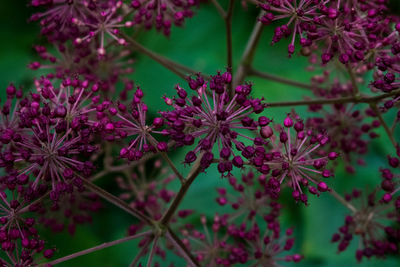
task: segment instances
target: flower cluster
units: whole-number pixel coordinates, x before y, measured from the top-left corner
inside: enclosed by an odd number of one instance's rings
[[[300,45],[304,48],[315,46],[321,51],[321,59],[322,63],[327,63],[336,56],[341,63],[346,64],[368,60],[375,53],[379,53],[375,56],[377,62],[383,59],[379,52],[396,43],[398,39],[397,33],[391,29],[392,25],[396,23],[396,20],[384,15],[388,10],[386,1],[352,1],[330,0],[266,0],[262,1],[257,1],[259,7],[265,11],[264,15],[260,19],[261,22],[267,25],[276,20],[281,20],[285,19],[287,22],[275,28],[273,43],[280,41],[283,38],[291,36],[291,40],[288,48],[289,56],[295,52],[296,38],[299,39]]]
[[[296,216],[297,229],[291,228],[289,212],[307,208],[309,195],[333,197],[350,211],[331,241],[337,243],[339,253],[349,248],[353,239],[360,239],[355,254],[357,261],[399,254],[400,240],[400,147],[398,133],[400,118],[400,17],[390,14],[388,0],[248,0],[261,11],[241,56],[236,53],[237,36],[233,29],[237,24],[235,2],[231,0],[226,5],[217,0],[202,3],[198,0],[29,0],[30,6],[36,11],[30,18],[40,25],[42,41],[33,47],[36,59],[27,66],[41,75],[27,82],[24,88],[11,84],[3,90],[0,113],[0,267],[53,266],[101,249],[137,239],[131,266],[154,266],[194,266],[279,266],[307,260],[307,251],[292,252],[295,241],[308,242],[306,235],[294,235],[303,221]],[[214,5],[215,13],[221,15],[226,31],[226,70],[207,76],[152,50],[145,44],[147,29],[170,36],[173,25],[182,27],[186,19],[193,17],[195,8],[203,12],[207,5]],[[95,213],[103,212],[101,198],[132,217],[126,224],[126,236],[65,256],[41,231],[78,233],[76,227],[96,222]],[[271,43],[276,44],[289,37],[288,54],[293,58],[298,42],[300,54],[308,59],[311,80],[307,84],[266,73],[254,63],[262,28],[276,25]],[[142,53],[186,81],[188,85],[176,84],[174,96],[157,96],[153,88],[142,85],[142,77],[132,76],[133,70],[147,65],[135,62],[142,60]],[[367,166],[372,161],[379,162],[378,156],[384,150],[389,165],[380,169],[380,175],[371,176],[376,182],[372,191],[355,190],[343,197],[335,191],[337,184],[344,181],[343,168],[353,177],[345,183],[368,183],[355,177],[361,172],[357,165]],[[308,90],[304,99],[290,100],[292,93],[283,94],[271,86],[271,81]],[[194,199],[196,186],[214,186],[200,199]],[[212,65],[206,57],[190,67],[208,69]],[[148,97],[163,99],[166,105],[158,109]],[[286,109],[273,112],[272,107],[305,106],[309,109]],[[152,79],[158,80],[157,67],[145,73]],[[213,36],[198,43],[213,43]],[[290,197],[280,194],[288,187]],[[97,182],[101,177],[106,181],[99,187]],[[307,110],[308,114],[297,115],[300,110]],[[253,83],[246,79],[257,76]],[[329,182],[336,173],[335,183]],[[270,82],[257,83],[262,78]],[[199,203],[207,203],[207,207],[200,207]],[[276,121],[283,115],[282,124]],[[210,23],[199,23],[200,28]]]
[[[362,258],[379,257],[385,257],[386,255],[393,254],[398,252],[398,243],[400,236],[400,230],[389,223],[394,222],[398,224],[400,218],[398,213],[392,209],[385,203],[378,200],[376,191],[368,194],[359,190],[353,190],[352,194],[347,194],[345,198],[352,211],[351,215],[346,216],[344,225],[339,228],[339,232],[334,234],[332,238],[332,242],[338,242],[338,251],[341,252],[347,248],[353,239],[353,236],[359,236],[361,240],[355,255],[359,262]],[[357,204],[356,207],[351,204]]]
[[[329,191],[329,187],[324,180],[329,177],[333,176],[333,172],[327,168],[328,161],[334,160],[338,157],[338,153],[331,151],[326,151],[322,148],[329,142],[329,137],[323,132],[316,132],[305,128],[303,121],[295,114],[288,114],[283,123],[283,128],[280,124],[275,128],[279,131],[279,136],[274,134],[273,129],[268,125],[261,127],[260,134],[263,138],[271,140],[268,144],[273,149],[267,150],[262,145],[256,149],[256,155],[251,163],[262,173],[266,174],[270,173],[270,177],[267,183],[267,187],[275,194],[279,194],[282,182],[286,184],[293,189],[292,195],[295,200],[307,204],[307,195],[303,191],[305,187],[311,194],[318,195],[322,192]]]
[[[294,246],[293,229],[287,229],[284,235],[281,234],[281,226],[279,219],[281,205],[271,198],[267,190],[262,190],[262,185],[266,182],[264,174],[258,178],[258,183],[254,183],[254,173],[250,171],[242,176],[242,183],[237,182],[237,179],[233,177],[229,178],[230,184],[232,189],[241,195],[236,197],[227,192],[231,189],[220,188],[218,190],[219,196],[216,201],[224,207],[227,202],[228,197],[232,199],[231,208],[236,212],[222,215],[216,214],[213,219],[212,232],[208,230],[206,217],[202,215],[201,220],[203,227],[203,232],[195,229],[193,225],[187,225],[183,232],[186,238],[184,242],[191,247],[199,261],[209,266],[235,266],[235,264],[247,264],[253,266],[280,266],[280,262],[299,262],[302,258],[300,254],[285,255]],[[248,191],[248,195],[244,194]]]
[[[264,110],[265,104],[263,104],[261,99],[252,99],[250,95],[252,88],[251,84],[238,85],[235,89],[233,97],[229,95],[228,86],[232,81],[232,77],[230,71],[212,76],[210,81],[206,82],[200,74],[195,79],[189,78],[189,87],[195,92],[191,97],[187,91],[178,85],[176,86],[177,96],[172,99],[165,97],[165,102],[173,107],[173,111],[163,112],[162,114],[169,126],[166,132],[170,137],[179,146],[188,146],[195,145],[194,149],[190,151],[186,154],[184,162],[189,164],[195,161],[200,152],[202,152],[201,165],[204,170],[215,160],[214,152],[219,156],[218,163],[218,169],[221,174],[231,173],[233,166],[240,168],[245,164],[243,159],[250,156],[248,152],[252,144],[259,142],[260,140],[251,136],[251,132],[256,130],[259,124],[258,121],[252,118],[250,114],[259,114]],[[212,150],[216,148],[216,153]]]

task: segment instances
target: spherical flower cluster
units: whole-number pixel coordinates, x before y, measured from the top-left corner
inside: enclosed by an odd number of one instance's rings
[[[92,223],[92,214],[99,211],[102,207],[102,203],[97,195],[87,191],[83,191],[83,187],[79,190],[75,189],[73,186],[69,185],[67,190],[69,190],[68,194],[63,194],[55,203],[54,201],[41,203],[36,206],[37,212],[40,216],[38,222],[55,232],[63,232],[66,228],[70,235],[74,235],[77,225],[81,225],[89,223]]]
[[[22,185],[19,179],[17,182],[14,175],[8,175],[0,177],[0,187],[3,191],[0,191],[0,239],[1,249],[7,256],[0,260],[0,266],[33,266],[39,258],[51,258],[54,253],[54,249],[45,249],[45,241],[40,237],[38,233],[36,220],[32,217],[28,216],[29,212],[34,211],[34,207],[30,203],[42,195],[46,188],[41,187],[36,190],[29,186]],[[8,187],[8,194],[3,190]],[[11,182],[14,178],[14,184]]]
[[[74,172],[81,172],[87,176],[94,167],[91,162],[79,159],[79,154],[92,154],[97,148],[90,144],[92,132],[87,114],[92,110],[85,106],[86,98],[85,89],[80,87],[77,91],[71,90],[69,82],[65,81],[58,89],[54,88],[50,81],[43,79],[37,82],[37,93],[32,93],[30,98],[26,98],[19,102],[17,112],[18,116],[12,132],[17,132],[19,137],[13,141],[12,147],[5,147],[1,153],[2,166],[10,170],[17,170],[18,174],[16,179],[26,182],[31,179],[34,190],[39,184],[50,185],[52,189],[51,198],[56,201],[60,195],[66,192],[66,185],[73,181],[78,187],[82,186]],[[6,121],[2,128],[9,127]],[[6,132],[10,134],[10,129]]]
[[[241,218],[245,218],[252,221],[256,215],[261,216],[265,216],[266,206],[270,205],[271,199],[274,195],[271,196],[267,186],[267,177],[263,173],[256,178],[255,174],[251,171],[246,172],[248,173],[243,173],[240,182],[236,178],[232,176],[228,178],[230,185],[234,191],[234,194],[223,188],[217,188],[219,196],[217,199],[218,204],[222,206],[229,204],[236,212],[230,213],[230,216],[236,219]],[[279,206],[277,205],[276,213],[277,211],[279,214]],[[272,203],[272,209],[275,203]]]
[[[108,112],[112,118],[109,120],[104,122],[104,131],[118,139],[127,139],[133,137],[129,142],[129,145],[120,150],[120,157],[125,158],[131,161],[141,159],[145,152],[167,151],[168,147],[167,142],[157,142],[151,134],[156,133],[163,133],[156,130],[164,125],[164,120],[161,118],[154,118],[152,125],[148,125],[146,119],[148,108],[142,99],[144,95],[142,90],[138,87],[135,92],[131,103],[128,107],[121,102],[117,103],[116,107],[110,105],[108,108]]]
[[[189,83],[190,88],[195,91],[194,95],[190,97],[187,91],[180,86],[176,86],[177,96],[172,99],[165,97],[165,102],[175,108],[171,111],[162,113],[168,125],[167,132],[171,139],[175,141],[178,146],[186,146],[195,145],[194,149],[186,154],[185,163],[190,163],[194,162],[200,152],[204,152],[201,161],[202,168],[205,169],[214,161],[214,147],[219,155],[218,166],[218,170],[221,174],[228,173],[232,170],[233,166],[241,168],[244,163],[243,157],[247,156],[247,143],[251,144],[260,140],[249,136],[251,132],[257,129],[258,121],[251,118],[251,114],[259,114],[265,109],[261,99],[254,99],[250,98],[251,84],[247,84],[236,86],[234,97],[230,97],[227,89],[231,81],[231,74],[227,72],[213,76],[208,84],[199,74],[196,79],[190,78]],[[241,152],[242,156],[237,153]]]
[[[398,245],[396,244],[400,239],[400,230],[394,226],[399,223],[400,218],[398,213],[390,209],[391,207],[387,204],[377,199],[376,190],[370,194],[364,193],[358,190],[354,190],[351,194],[346,195],[345,199],[351,206],[352,214],[345,217],[345,224],[339,228],[339,232],[334,234],[332,238],[332,242],[339,242],[337,251],[342,252],[347,248],[355,236],[359,236],[361,240],[355,255],[359,262],[362,258],[379,257],[384,257],[390,254],[398,253]],[[392,226],[391,222],[395,223]]]
[[[41,70],[46,72],[46,78],[51,80],[58,79],[64,79],[70,77],[81,77],[98,90],[106,96],[112,95],[116,90],[116,83],[122,80],[128,87],[129,80],[124,76],[133,72],[132,65],[134,61],[132,58],[131,52],[122,47],[112,50],[107,54],[100,57],[95,53],[92,44],[76,46],[71,46],[67,44],[59,44],[57,47],[57,53],[51,53],[46,47],[38,45],[34,47],[35,51],[40,57],[40,61],[34,61],[29,64],[29,68],[36,70]]]
[[[283,127],[277,126],[279,132],[279,136],[275,136],[271,127],[267,125],[260,128],[260,133],[262,137],[271,140],[272,151],[268,151],[263,147],[259,147],[252,162],[261,172],[267,174],[271,171],[271,177],[268,181],[268,186],[272,192],[279,193],[281,184],[285,181],[287,185],[293,189],[292,195],[295,200],[307,204],[307,196],[303,190],[304,186],[312,194],[317,195],[330,189],[323,179],[333,176],[333,173],[327,167],[328,162],[337,158],[339,155],[335,152],[328,152],[321,149],[329,142],[329,138],[324,132],[314,132],[305,128],[303,122],[297,115],[289,114],[283,122]]]
[[[198,5],[199,1],[197,0],[157,0],[153,1],[149,0],[132,0],[130,5],[133,10],[135,10],[132,21],[134,25],[144,25],[145,28],[149,29],[155,27],[158,31],[162,31],[166,36],[170,35],[171,27],[173,23],[178,26],[181,26],[186,18],[192,17],[194,13],[193,14],[192,8],[197,5]]]
[[[372,53],[394,43],[397,38],[393,38],[397,33],[391,29],[396,20],[389,18],[383,14],[387,11],[386,1],[352,1],[330,0],[296,0],[292,1],[284,0],[264,0],[257,3],[265,12],[260,21],[265,24],[270,24],[272,21],[286,19],[287,23],[276,28],[273,40],[274,44],[283,38],[291,36],[291,41],[288,48],[289,56],[295,52],[295,39],[299,38],[301,47],[309,47],[316,44],[322,51],[321,57],[322,63],[327,63],[336,56],[344,64],[366,60],[371,58]]]
[[[330,138],[330,146],[332,150],[341,150],[341,157],[345,162],[347,171],[353,173],[355,170],[353,166],[353,162],[354,154],[359,155],[365,155],[368,151],[368,146],[370,139],[378,136],[373,130],[380,125],[379,121],[374,121],[371,123],[365,123],[366,116],[362,114],[362,112],[354,109],[354,105],[344,104],[336,104],[329,107],[322,108],[321,106],[315,105],[309,108],[314,112],[318,112],[324,117],[317,117],[309,118],[306,122],[307,127],[317,129],[318,131],[325,132]],[[364,163],[362,159],[358,159],[356,163],[364,165]]]
[[[212,233],[208,230],[206,217],[202,215],[201,220],[203,228],[202,232],[198,230],[192,225],[187,225],[182,232],[186,238],[184,241],[192,250],[199,261],[209,266],[234,266],[238,264],[244,264],[252,266],[280,266],[280,262],[299,262],[302,258],[300,254],[287,255],[287,251],[291,250],[294,244],[293,229],[288,229],[283,237],[281,234],[281,227],[279,221],[279,217],[282,206],[270,197],[267,191],[262,189],[266,182],[265,175],[261,175],[258,179],[258,184],[254,180],[254,174],[250,171],[242,176],[242,183],[240,183],[233,177],[229,177],[231,189],[220,188],[217,189],[219,196],[216,200],[221,206],[225,207],[228,202],[232,208],[226,208],[227,213],[223,215],[215,215],[211,229]],[[233,193],[241,193],[236,197]]]

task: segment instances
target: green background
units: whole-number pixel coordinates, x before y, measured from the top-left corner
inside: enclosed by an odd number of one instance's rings
[[[153,31],[139,35],[139,42],[151,49],[197,70],[211,74],[224,69],[226,63],[225,56],[225,43],[224,24],[213,6],[202,4],[200,9],[196,10],[195,17],[186,21],[184,28],[172,28],[172,35],[168,38]],[[342,224],[347,211],[328,195],[324,193],[320,198],[310,197],[310,206],[296,205],[291,201],[287,201],[283,219],[284,225],[294,226],[297,238],[295,252],[300,251],[307,259],[296,265],[300,267],[322,266],[327,267],[356,265],[354,254],[354,246],[341,254],[336,254],[336,246],[330,243],[331,236]],[[32,86],[32,77],[39,74],[27,69],[28,63],[37,59],[32,48],[32,44],[45,43],[38,35],[39,29],[35,23],[28,23],[28,19],[33,11],[24,1],[2,1],[0,11],[0,84],[2,98],[6,87],[10,82],[28,89]],[[45,231],[42,235],[48,239],[50,245],[56,245],[58,249],[55,258],[65,255],[108,241],[120,238],[126,234],[127,227],[133,222],[130,217],[112,206],[105,204],[105,209],[99,214],[95,214],[93,224],[77,228],[76,234],[72,237],[67,234],[53,234]],[[284,41],[274,46],[270,45],[274,27],[270,26],[264,31],[255,58],[254,66],[260,70],[307,83],[312,74],[305,71],[307,60],[295,54],[290,60],[287,56],[287,45]],[[132,78],[145,92],[148,96],[145,100],[149,107],[164,107],[162,95],[173,95],[176,82],[186,86],[184,81],[145,56],[137,55]],[[368,166],[358,167],[355,176],[344,173],[342,165],[338,168],[333,185],[340,192],[348,192],[355,186],[362,188],[374,185],[379,182],[379,167],[386,165],[385,155],[391,150],[383,131],[378,131],[383,137],[370,143],[370,152],[366,159]],[[209,207],[217,206],[214,201],[216,194],[214,188],[222,186],[226,183],[212,167],[207,173],[199,176],[189,191],[181,208],[195,209],[199,214],[213,215]],[[135,240],[118,246],[84,256],[58,266],[127,266],[137,253]],[[264,96],[267,102],[297,100],[310,93],[304,90],[252,77],[246,80],[254,82],[254,94],[259,97]],[[234,53],[234,64],[238,63],[258,11],[251,7],[245,12],[238,2],[235,8],[233,27]],[[399,259],[390,258],[384,261],[373,260],[362,262],[360,266],[376,266],[384,263],[387,267],[400,265]],[[267,109],[266,114],[277,121],[281,120],[290,109]],[[110,176],[99,181],[101,186],[115,189],[114,177]],[[178,151],[171,156],[178,162],[182,160],[183,151]],[[395,0],[393,4],[393,12],[399,14],[400,2]],[[295,108],[300,115],[305,115],[306,108]],[[183,262],[176,258],[171,258],[180,266],[184,266]],[[181,171],[187,173],[186,169],[179,163]],[[287,267],[292,264],[282,264]]]

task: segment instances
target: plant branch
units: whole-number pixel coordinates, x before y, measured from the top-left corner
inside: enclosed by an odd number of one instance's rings
[[[174,214],[186,193],[190,186],[201,171],[201,165],[200,165],[202,154],[201,154],[194,164],[194,165],[189,173],[186,178],[179,191],[172,202],[168,209],[163,216],[161,220],[161,225],[167,225],[170,220]]]
[[[376,104],[377,103],[371,103],[370,106],[373,110],[377,116],[387,135],[392,143],[395,149],[397,146],[397,144],[393,135],[393,133],[392,131],[387,124],[382,115],[382,114]]]
[[[152,233],[152,231],[147,231],[142,233],[126,237],[113,241],[105,243],[102,244],[88,249],[77,252],[72,254],[52,261],[41,265],[39,266],[55,265],[81,256],[110,247],[129,241],[134,239],[148,235]]]
[[[305,89],[309,89],[310,90],[318,88],[309,84],[303,83],[291,80],[281,77],[267,73],[256,70],[252,68],[249,68],[248,71],[248,75],[252,76],[252,75],[269,80],[288,85]]]
[[[148,217],[145,215],[134,209],[128,204],[119,198],[115,196],[94,184],[90,181],[79,175],[78,175],[82,180],[86,187],[93,192],[94,192],[107,201],[113,204],[123,210],[139,219],[144,222],[150,225],[153,225],[153,221]]]
[[[352,204],[347,201],[339,194],[334,190],[332,189],[331,188],[328,192],[337,200],[347,208],[354,213],[358,211],[357,210]]]
[[[123,32],[123,37],[128,41],[133,48],[142,53],[146,55],[166,68],[173,72],[179,76],[184,79],[186,78],[187,74],[194,74],[199,72],[174,61],[156,53],[143,46],[132,38],[124,33]]]
[[[394,90],[391,92],[387,93],[376,96],[369,96],[353,97],[355,96],[347,97],[336,98],[326,99],[315,99],[309,100],[293,101],[281,102],[269,103],[268,106],[271,107],[277,107],[298,106],[307,105],[322,104],[320,105],[327,104],[333,104],[356,103],[375,103],[383,99],[394,96],[395,95],[399,95],[400,93],[400,89],[396,89],[398,90]]]
[[[230,72],[232,72],[233,65],[233,61],[232,34],[232,20],[234,4],[234,0],[229,0],[228,12],[227,10],[226,15],[224,17],[226,29],[227,55],[227,67]],[[234,93],[232,89],[232,81],[231,81],[228,86],[228,90],[231,97],[232,97]]]
[[[226,17],[226,12],[219,3],[218,0],[211,0],[211,1],[216,8],[221,17],[224,18]]]
[[[191,253],[188,249],[187,247],[172,230],[168,228],[166,234],[166,236],[174,245],[181,253],[184,258],[185,256],[185,258],[189,264],[190,265],[195,267],[199,267],[201,266],[196,259]]]
[[[235,75],[234,83],[233,84],[233,88],[242,83],[248,73],[247,74],[249,66],[250,67],[253,60],[255,51],[261,35],[263,28],[264,25],[257,19],[251,34],[249,38],[244,52]],[[260,16],[261,17],[264,13],[264,11],[261,11]]]
[[[157,152],[161,154],[161,155],[168,164],[175,174],[179,179],[182,185],[184,183],[185,179],[181,173],[178,170],[166,152],[160,151],[157,148],[157,140],[149,134],[148,133],[147,138],[154,147],[156,148]]]
[[[154,238],[154,235],[153,237],[145,241],[145,243],[142,247],[139,252],[135,257],[129,266],[132,267],[137,267],[137,263],[139,260],[145,253],[147,249],[151,243]]]
[[[31,203],[19,210],[19,211],[17,212],[22,214],[28,211],[29,211],[30,207],[40,202],[45,199],[49,195],[51,191],[47,191],[44,195],[40,196],[39,198],[35,200]]]
[[[353,96],[355,97],[359,97],[360,96],[360,92],[358,87],[355,75],[353,70],[350,65],[351,64],[347,64],[347,70],[349,74],[350,78],[351,79]]]

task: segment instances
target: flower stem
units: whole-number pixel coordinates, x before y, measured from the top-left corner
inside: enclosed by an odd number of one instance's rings
[[[290,80],[285,78],[274,75],[267,73],[262,72],[254,69],[253,68],[249,68],[248,71],[248,75],[252,76],[252,75],[269,80],[288,85],[305,89],[307,89],[311,90],[316,88],[318,88],[309,84],[299,82]]]
[[[81,176],[79,176],[82,180],[86,187],[90,190],[94,192],[107,201],[111,203],[142,221],[152,226],[153,222],[150,218],[136,210],[119,198],[115,196],[94,184],[92,182]]]
[[[149,57],[159,63],[163,66],[169,70],[173,72],[183,79],[185,79],[188,73],[189,74],[194,74],[199,72],[174,61],[156,53],[146,48],[129,36],[123,33],[123,37],[127,40],[133,48]]]
[[[189,264],[190,265],[194,267],[199,267],[201,266],[196,259],[191,253],[188,249],[186,245],[180,240],[178,236],[176,236],[174,232],[169,229],[168,228],[166,235],[167,237],[181,253],[184,258],[186,259]]]
[[[225,23],[226,27],[227,57],[227,67],[229,71],[232,71],[233,66],[233,62],[232,33],[232,20],[234,4],[234,0],[229,0],[228,11],[226,12],[226,16],[224,16]],[[231,97],[232,97],[234,93],[232,89],[232,81],[231,81],[228,86],[228,90]]]
[[[264,25],[259,21],[257,20],[255,24],[251,34],[249,38],[244,52],[235,75],[233,86],[235,88],[237,85],[242,83],[248,73],[248,69],[251,65],[257,45],[260,39],[263,28]],[[264,10],[260,13],[260,17],[264,14]]]
[[[349,64],[347,64],[347,70],[349,74],[351,80],[353,92],[353,96],[356,98],[360,96],[360,92],[358,87],[355,75],[353,70]]]
[[[339,194],[334,190],[332,189],[331,188],[328,192],[337,200],[347,208],[354,213],[358,211],[357,210],[352,204],[347,201]]]
[[[200,161],[201,161],[202,154],[201,154],[194,164],[194,165],[187,176],[179,191],[172,202],[168,209],[163,216],[161,220],[161,224],[163,225],[167,225],[174,214],[186,193],[190,186],[198,175],[200,173],[201,169]]]
[[[337,98],[325,99],[317,99],[309,100],[293,101],[281,102],[269,103],[268,106],[271,107],[275,107],[298,106],[306,105],[321,104],[334,104],[339,103],[337,104],[352,103],[375,103],[383,99],[396,95],[400,94],[400,89],[396,89],[398,90],[393,90],[392,92],[383,94],[376,96],[369,96],[353,97],[355,96]]]
[[[216,8],[221,17],[224,18],[226,17],[226,12],[219,3],[218,0],[211,0],[211,1]]]
[[[373,109],[373,110],[377,116],[386,133],[392,143],[395,149],[397,146],[397,144],[393,135],[393,133],[392,131],[387,124],[382,115],[382,114],[377,106],[377,105],[375,102],[370,104],[371,109]]]
[[[105,243],[102,244],[88,249],[77,252],[72,254],[52,261],[41,265],[41,266],[52,265],[58,264],[81,256],[110,247],[129,241],[134,239],[148,235],[152,233],[152,231],[148,231],[134,235],[126,237],[113,241]]]

